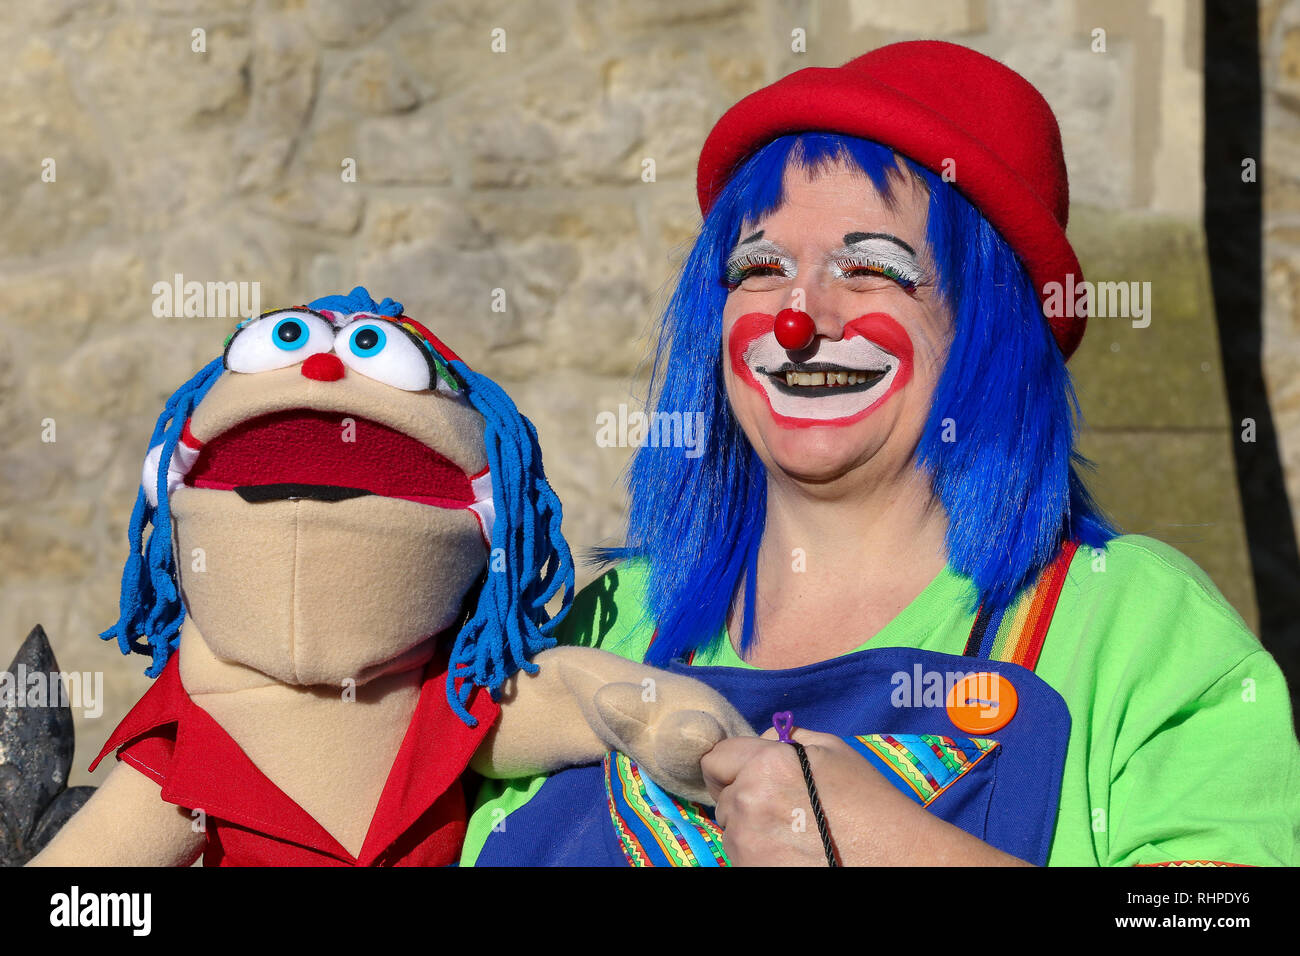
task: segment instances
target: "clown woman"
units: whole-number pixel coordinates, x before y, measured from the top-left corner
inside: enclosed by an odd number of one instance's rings
[[[664,793],[628,757],[611,752],[601,764],[485,787],[467,834],[462,863],[660,865],[1271,865],[1296,863],[1300,759],[1281,670],[1203,573],[1177,550],[1145,536],[1119,534],[1090,498],[1078,471],[1076,404],[1066,363],[1083,336],[1087,318],[1050,293],[1082,275],[1066,234],[1068,188],[1058,126],[1046,102],[1022,77],[979,52],[928,40],[884,46],[837,69],[805,68],[740,101],[721,118],[703,146],[697,173],[702,225],[662,319],[650,401],[655,412],[704,414],[707,444],[701,456],[681,448],[641,447],[628,472],[629,514],[625,543],[601,554],[615,566],[578,596],[559,638],[689,674],[720,690],[764,736],[722,740],[701,761],[713,808]]]

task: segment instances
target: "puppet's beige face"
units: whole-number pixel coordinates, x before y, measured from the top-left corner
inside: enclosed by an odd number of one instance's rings
[[[481,497],[486,463],[482,417],[448,389],[424,386],[414,360],[378,370],[352,359],[345,367],[337,353],[348,345],[341,333],[338,343],[319,342],[307,360],[266,371],[226,371],[194,411],[188,432],[201,448],[182,485],[170,493],[178,565],[186,611],[216,656],[248,666],[289,684],[338,684],[397,657],[455,623],[468,590],[484,568],[487,552],[480,517],[470,506]],[[249,368],[297,357],[274,352],[273,329],[252,323],[235,337],[226,356],[229,368]],[[401,331],[377,319],[372,324],[403,350],[409,343]],[[296,336],[326,334],[304,315],[304,328],[287,330]],[[356,366],[402,383],[399,388],[358,371]]]
[[[893,179],[892,203],[886,201],[862,174],[841,165],[822,170],[813,179],[793,164],[784,175],[784,203],[758,222],[746,224],[728,261],[730,291],[724,307],[722,348],[725,386],[733,411],[769,472],[824,491],[843,486],[843,480],[873,483],[909,473],[951,337],[951,318],[938,293],[926,240],[928,197],[925,188],[902,174]],[[808,313],[816,330],[808,348],[790,352],[774,336],[774,318],[785,308]]]

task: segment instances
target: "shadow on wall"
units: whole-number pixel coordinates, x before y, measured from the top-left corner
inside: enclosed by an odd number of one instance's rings
[[[1276,433],[1263,375],[1262,325],[1263,237],[1263,182],[1243,181],[1242,160],[1263,157],[1262,100],[1257,4],[1231,0],[1207,0],[1204,21],[1205,134],[1204,139],[1204,221],[1211,272],[1214,306],[1234,432],[1247,418],[1256,422],[1255,442],[1233,441],[1234,460],[1259,611],[1259,636],[1285,672],[1291,690],[1293,713],[1300,720],[1300,561]]]

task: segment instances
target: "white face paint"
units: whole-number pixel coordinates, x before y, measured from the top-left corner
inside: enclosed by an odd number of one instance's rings
[[[872,341],[860,335],[838,341],[821,343],[812,359],[795,363],[771,333],[754,340],[745,351],[743,359],[766,396],[775,414],[789,418],[829,421],[855,416],[867,409],[888,392],[901,366],[899,357]]]
[[[912,347],[906,332],[893,318],[878,312],[845,323],[840,340],[818,337],[811,351],[792,352],[780,345],[772,331],[772,317],[757,312],[736,321],[730,347],[737,374],[763,395],[774,417],[785,427],[821,424],[847,424],[860,418],[910,377]],[[855,232],[844,235],[844,244],[825,252],[818,267],[834,281],[858,292],[893,284],[910,296],[925,279],[925,272],[910,245],[889,234]],[[727,283],[752,292],[784,289],[798,270],[794,258],[779,245],[758,234],[738,244],[727,261]]]
[[[846,245],[830,253],[828,265],[833,277],[845,279],[883,277],[891,280],[910,293],[925,280],[924,271],[913,250],[894,237],[883,234],[868,234],[856,233],[845,237]]]
[[[746,278],[758,278],[777,275],[782,278],[794,278],[797,274],[797,265],[793,257],[772,241],[765,239],[760,239],[740,243],[728,257],[725,271],[727,282],[738,285]]]

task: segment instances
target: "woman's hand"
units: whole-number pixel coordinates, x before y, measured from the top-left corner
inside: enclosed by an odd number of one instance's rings
[[[791,736],[805,747],[830,834],[842,865],[1028,865],[933,815],[904,795],[838,736],[796,729]],[[737,866],[827,866],[826,860],[795,749],[777,740],[775,729],[758,738],[731,738],[721,741],[700,761],[705,783],[716,804],[716,820],[724,829],[723,841],[729,860]]]

